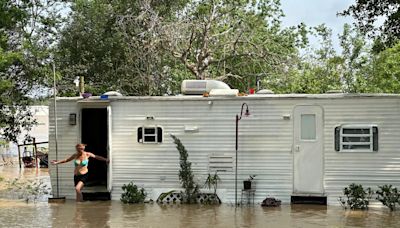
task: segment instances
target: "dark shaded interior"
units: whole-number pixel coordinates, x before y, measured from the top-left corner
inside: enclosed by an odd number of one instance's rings
[[[107,127],[107,108],[86,108],[82,110],[81,137],[81,142],[87,145],[86,147],[86,151],[94,153],[95,155],[99,155],[107,159],[108,132]],[[86,186],[107,186],[107,166],[105,162],[90,158],[88,167],[89,171],[88,184],[87,182]]]

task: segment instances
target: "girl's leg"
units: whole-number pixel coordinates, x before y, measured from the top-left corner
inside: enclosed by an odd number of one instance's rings
[[[82,202],[83,200],[82,192],[81,191],[84,185],[85,184],[81,181],[80,180],[76,186],[75,185],[76,195],[76,201],[78,202]]]

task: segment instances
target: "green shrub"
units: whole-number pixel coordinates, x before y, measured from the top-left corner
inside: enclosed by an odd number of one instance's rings
[[[144,189],[144,188],[139,189],[136,185],[134,185],[132,181],[127,185],[124,184],[122,187],[123,192],[120,200],[124,203],[140,203],[144,202],[145,198],[146,198],[147,194]]]
[[[381,186],[377,186],[379,187],[379,190],[376,191],[377,196],[378,195],[376,199],[383,203],[385,206],[389,207],[391,211],[394,211],[396,206],[396,202],[398,205],[400,202],[400,195],[397,189],[391,185],[385,185]]]
[[[359,185],[352,183],[347,187],[343,189],[343,192],[347,199],[347,200],[343,199],[343,197],[339,197],[339,201],[344,208],[350,207],[348,208],[352,209],[368,209],[369,201],[372,197],[373,192],[372,192],[371,188],[364,189],[361,184]]]
[[[181,142],[180,139],[173,135],[171,135],[176,145],[177,150],[179,151],[180,157],[180,162],[179,179],[181,183],[183,188],[185,189],[184,196],[184,201],[187,203],[196,203],[196,201],[199,191],[199,186],[194,180],[194,176],[191,169],[191,162],[188,161],[188,155],[187,151],[184,146]]]

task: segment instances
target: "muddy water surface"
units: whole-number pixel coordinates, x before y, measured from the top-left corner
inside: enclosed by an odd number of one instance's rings
[[[50,204],[45,201],[28,202],[24,200],[10,199],[0,199],[0,227],[132,227],[262,227],[384,227],[400,227],[400,212],[391,212],[385,208],[373,208],[367,211],[354,211],[344,210],[340,207],[329,206],[297,205],[283,205],[278,208],[263,208],[259,205],[238,208],[228,205],[215,206],[211,205],[163,205],[153,204],[125,205],[117,201],[102,201],[77,203],[72,200],[68,200],[64,203]],[[36,178],[47,178],[46,170],[36,173],[35,169],[12,173],[4,167],[0,169],[0,174],[4,179],[21,178],[29,181]]]
[[[0,200],[0,227],[7,227],[400,227],[399,212],[392,213],[386,210],[374,209],[367,211],[345,211],[338,207],[308,206],[296,206],[284,205],[279,208],[261,208],[260,206],[235,208],[227,205],[215,206],[183,205],[168,205],[164,206],[155,204],[135,205],[124,205],[117,201],[109,202],[89,202],[77,203],[70,201],[58,204],[36,203],[27,203],[19,201]]]

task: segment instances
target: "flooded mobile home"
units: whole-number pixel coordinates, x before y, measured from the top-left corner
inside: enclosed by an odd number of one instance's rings
[[[259,203],[269,195],[288,203],[296,197],[319,197],[325,199],[329,205],[338,204],[337,197],[342,195],[342,189],[354,182],[369,188],[384,184],[400,185],[400,96],[383,94],[284,94],[257,94],[237,97],[237,92],[224,88],[210,92],[208,96],[194,95],[147,97],[106,96],[85,98],[78,97],[74,98],[58,97],[56,113],[50,106],[50,126],[49,130],[50,148],[50,159],[60,159],[70,156],[74,151],[74,145],[80,142],[87,144],[86,150],[111,159],[109,166],[94,160],[89,163],[89,184],[83,191],[108,192],[113,200],[119,200],[122,191],[121,187],[131,181],[147,190],[149,198],[155,200],[163,192],[181,189],[178,177],[179,167],[179,154],[169,134],[177,136],[187,149],[196,181],[202,186],[208,174],[218,171],[220,179],[217,192],[223,203],[234,203],[237,191],[240,199],[243,186],[242,181],[253,175],[254,202]],[[50,170],[53,192],[58,189],[60,195],[75,198],[73,183],[73,162],[58,166],[58,173],[53,165]],[[236,161],[238,186],[235,192],[235,181]],[[244,116],[245,108],[249,110],[251,116]],[[57,119],[57,151],[55,140]],[[202,88],[197,84],[191,88]],[[236,157],[236,138],[238,148]],[[237,115],[242,117],[238,122]]]

